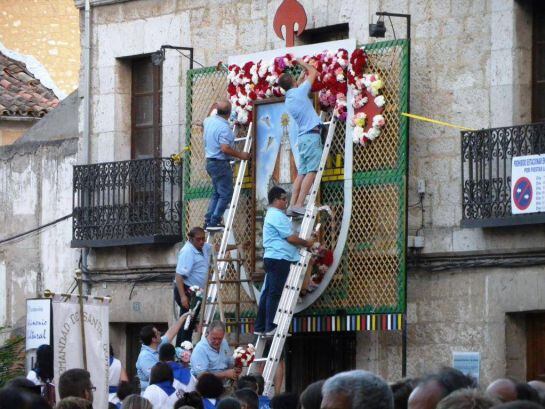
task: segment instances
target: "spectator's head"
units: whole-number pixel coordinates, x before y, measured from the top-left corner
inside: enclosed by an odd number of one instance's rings
[[[49,380],[50,382],[54,378],[53,369],[53,349],[50,345],[44,344],[39,346],[36,352],[36,363],[34,369],[39,379],[43,381]]]
[[[408,405],[408,400],[411,393],[419,380],[415,379],[406,378],[391,385],[390,387],[392,391],[394,398],[394,409],[407,409]]]
[[[133,394],[128,396],[124,399],[122,404],[121,409],[153,409],[151,402],[137,394]]]
[[[280,87],[286,91],[294,87],[295,81],[292,75],[288,73],[283,73],[279,78],[278,83]]]
[[[264,389],[264,379],[262,375],[256,374],[251,375],[254,377],[257,383],[258,388],[257,392],[260,397],[263,393]]]
[[[500,378],[490,383],[486,390],[487,393],[503,402],[509,402],[517,400],[517,385],[515,381],[511,379],[505,378]]]
[[[155,348],[160,344],[161,340],[161,334],[154,326],[150,325],[145,325],[140,331],[140,337],[142,344],[150,347]]]
[[[29,393],[19,389],[10,387],[5,387],[0,390],[0,409],[25,408],[25,409],[29,407]]]
[[[234,395],[241,405],[242,409],[259,409],[259,399],[257,394],[255,390],[248,388],[243,388],[235,391]]]
[[[282,209],[286,207],[288,198],[286,192],[282,187],[274,186],[269,190],[268,195],[268,201],[271,206]]]
[[[206,331],[206,337],[209,344],[214,349],[219,351],[220,347],[225,335],[225,325],[220,321],[215,321],[211,322]]]
[[[270,409],[298,409],[298,398],[296,394],[290,393],[285,392],[275,396],[271,399],[270,404]]]
[[[173,372],[171,368],[167,363],[163,362],[157,362],[152,368],[150,374],[150,384],[156,384],[167,381],[171,383],[174,381]]]
[[[230,117],[231,111],[231,103],[226,99],[221,99],[216,102],[217,115],[221,116],[227,119]]]
[[[114,356],[114,351],[111,343],[109,346],[109,355],[110,357],[114,357],[115,355]]]
[[[322,398],[322,388],[325,381],[321,380],[308,385],[307,387],[300,396],[300,402],[302,409],[320,409]]]
[[[117,394],[118,400],[122,401],[128,396],[134,394],[136,391],[134,385],[127,381],[121,381],[118,386]]]
[[[498,400],[476,389],[464,388],[466,389],[460,389],[453,392],[441,400],[437,406],[437,409],[488,409],[500,403]]]
[[[528,384],[523,382],[517,382],[516,384],[517,400],[534,402],[540,404],[542,403],[539,393],[532,387]]]
[[[55,407],[55,409],[92,409],[92,403],[86,399],[81,398],[77,397],[69,397],[61,400]]]
[[[256,378],[252,375],[244,375],[246,376],[241,376],[237,381],[236,385],[236,389],[242,389],[247,388],[251,389],[257,393],[258,391],[258,386]]]
[[[61,374],[59,380],[58,389],[60,398],[63,399],[69,397],[77,397],[86,399],[92,402],[93,400],[93,390],[96,390],[91,381],[90,374],[87,370],[75,368],[76,369],[70,369]]]
[[[218,404],[217,402],[216,409],[241,409],[241,405],[237,399],[231,397],[227,397],[227,398],[220,400]]]
[[[321,405],[321,409],[393,409],[393,396],[389,386],[379,377],[367,371],[361,370],[354,370],[340,373],[326,380],[322,388],[322,392],[323,396]]]
[[[528,381],[528,385],[534,389],[538,393],[542,406],[544,406],[545,408],[545,382],[543,382],[538,380]]]
[[[176,353],[175,348],[172,344],[168,343],[161,345],[159,349],[159,360],[163,362],[168,362],[175,361],[175,357]]]
[[[6,383],[5,388],[12,388],[19,389],[23,392],[29,392],[37,395],[41,395],[41,386],[37,385],[33,382],[29,380],[24,377],[17,377]]]
[[[188,239],[189,241],[197,250],[202,251],[204,244],[206,240],[205,236],[205,232],[203,228],[199,227],[194,227],[189,231],[188,235]]]
[[[211,373],[204,373],[199,376],[196,386],[196,391],[200,393],[204,398],[217,399],[223,394],[224,390],[223,384],[222,380],[218,377]]]
[[[192,391],[194,392],[188,392],[184,393],[182,397],[175,403],[175,408],[180,408],[184,406],[188,406],[197,409],[204,409],[202,400],[200,392]]]
[[[474,379],[458,370],[449,367],[445,367],[435,374],[430,375],[424,378],[412,392],[409,397],[408,404],[408,409],[435,409],[440,400],[454,391],[459,389],[476,387],[476,383]]]
[[[540,405],[535,402],[528,401],[522,400],[516,400],[514,401],[508,402],[497,405],[492,408],[497,409],[543,409],[543,406]]]

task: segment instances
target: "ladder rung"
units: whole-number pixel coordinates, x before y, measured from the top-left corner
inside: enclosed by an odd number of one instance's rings
[[[230,280],[220,280],[219,283],[225,283],[229,284],[240,283],[251,282],[253,281],[249,279],[245,279],[237,280],[232,279]],[[210,281],[207,283],[212,284],[216,284],[219,282],[214,280],[215,281]]]
[[[330,121],[323,122],[323,125],[327,125],[331,124],[331,121]]]
[[[219,258],[215,260],[219,262],[243,262],[248,260],[244,258]]]
[[[255,358],[253,362],[266,362],[267,360],[267,358]]]
[[[221,303],[219,302],[206,302],[207,305],[216,305],[220,304],[225,305],[247,304],[255,304],[255,301],[251,300],[247,301],[242,300],[240,301],[222,301]]]
[[[241,141],[245,141],[249,138],[247,137],[238,137],[240,138],[235,138],[234,141],[237,142]]]

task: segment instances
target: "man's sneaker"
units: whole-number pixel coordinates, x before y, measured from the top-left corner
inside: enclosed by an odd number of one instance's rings
[[[275,326],[275,328],[271,330],[264,333],[263,335],[267,337],[271,337],[274,336],[275,333],[277,328]]]
[[[305,215],[306,211],[306,208],[302,207],[293,207],[292,206],[291,211],[297,215]]]
[[[225,226],[221,223],[217,223],[219,224],[211,225],[207,226],[206,229],[208,231],[219,231],[224,230]]]

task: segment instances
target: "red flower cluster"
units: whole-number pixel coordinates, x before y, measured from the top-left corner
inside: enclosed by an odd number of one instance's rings
[[[350,58],[350,67],[348,71],[348,83],[351,85],[355,85],[357,77],[361,77],[363,75],[365,67],[367,66],[368,57],[364,50],[360,48],[353,51],[353,52]]]
[[[278,85],[278,77],[288,68],[293,66],[294,62],[294,58],[292,54],[287,54],[284,56],[276,58],[272,61],[267,62],[262,60],[256,63],[250,61],[246,63],[241,67],[234,65],[229,66],[229,80],[228,91],[231,101],[234,105],[237,116],[237,122],[244,124],[250,122],[252,117],[253,101],[266,98],[283,96],[284,92]]]

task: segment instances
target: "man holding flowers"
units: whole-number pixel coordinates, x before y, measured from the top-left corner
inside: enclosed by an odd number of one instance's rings
[[[188,234],[188,240],[179,252],[175,277],[174,298],[180,309],[180,316],[191,309],[191,298],[194,293],[193,289],[197,288],[202,289],[206,288],[210,263],[210,258],[212,250],[212,245],[206,242],[204,229],[200,227],[193,227]],[[178,346],[184,341],[191,341],[193,332],[197,319],[199,307],[197,307],[193,318],[187,328],[181,327],[177,335],[176,344]]]

